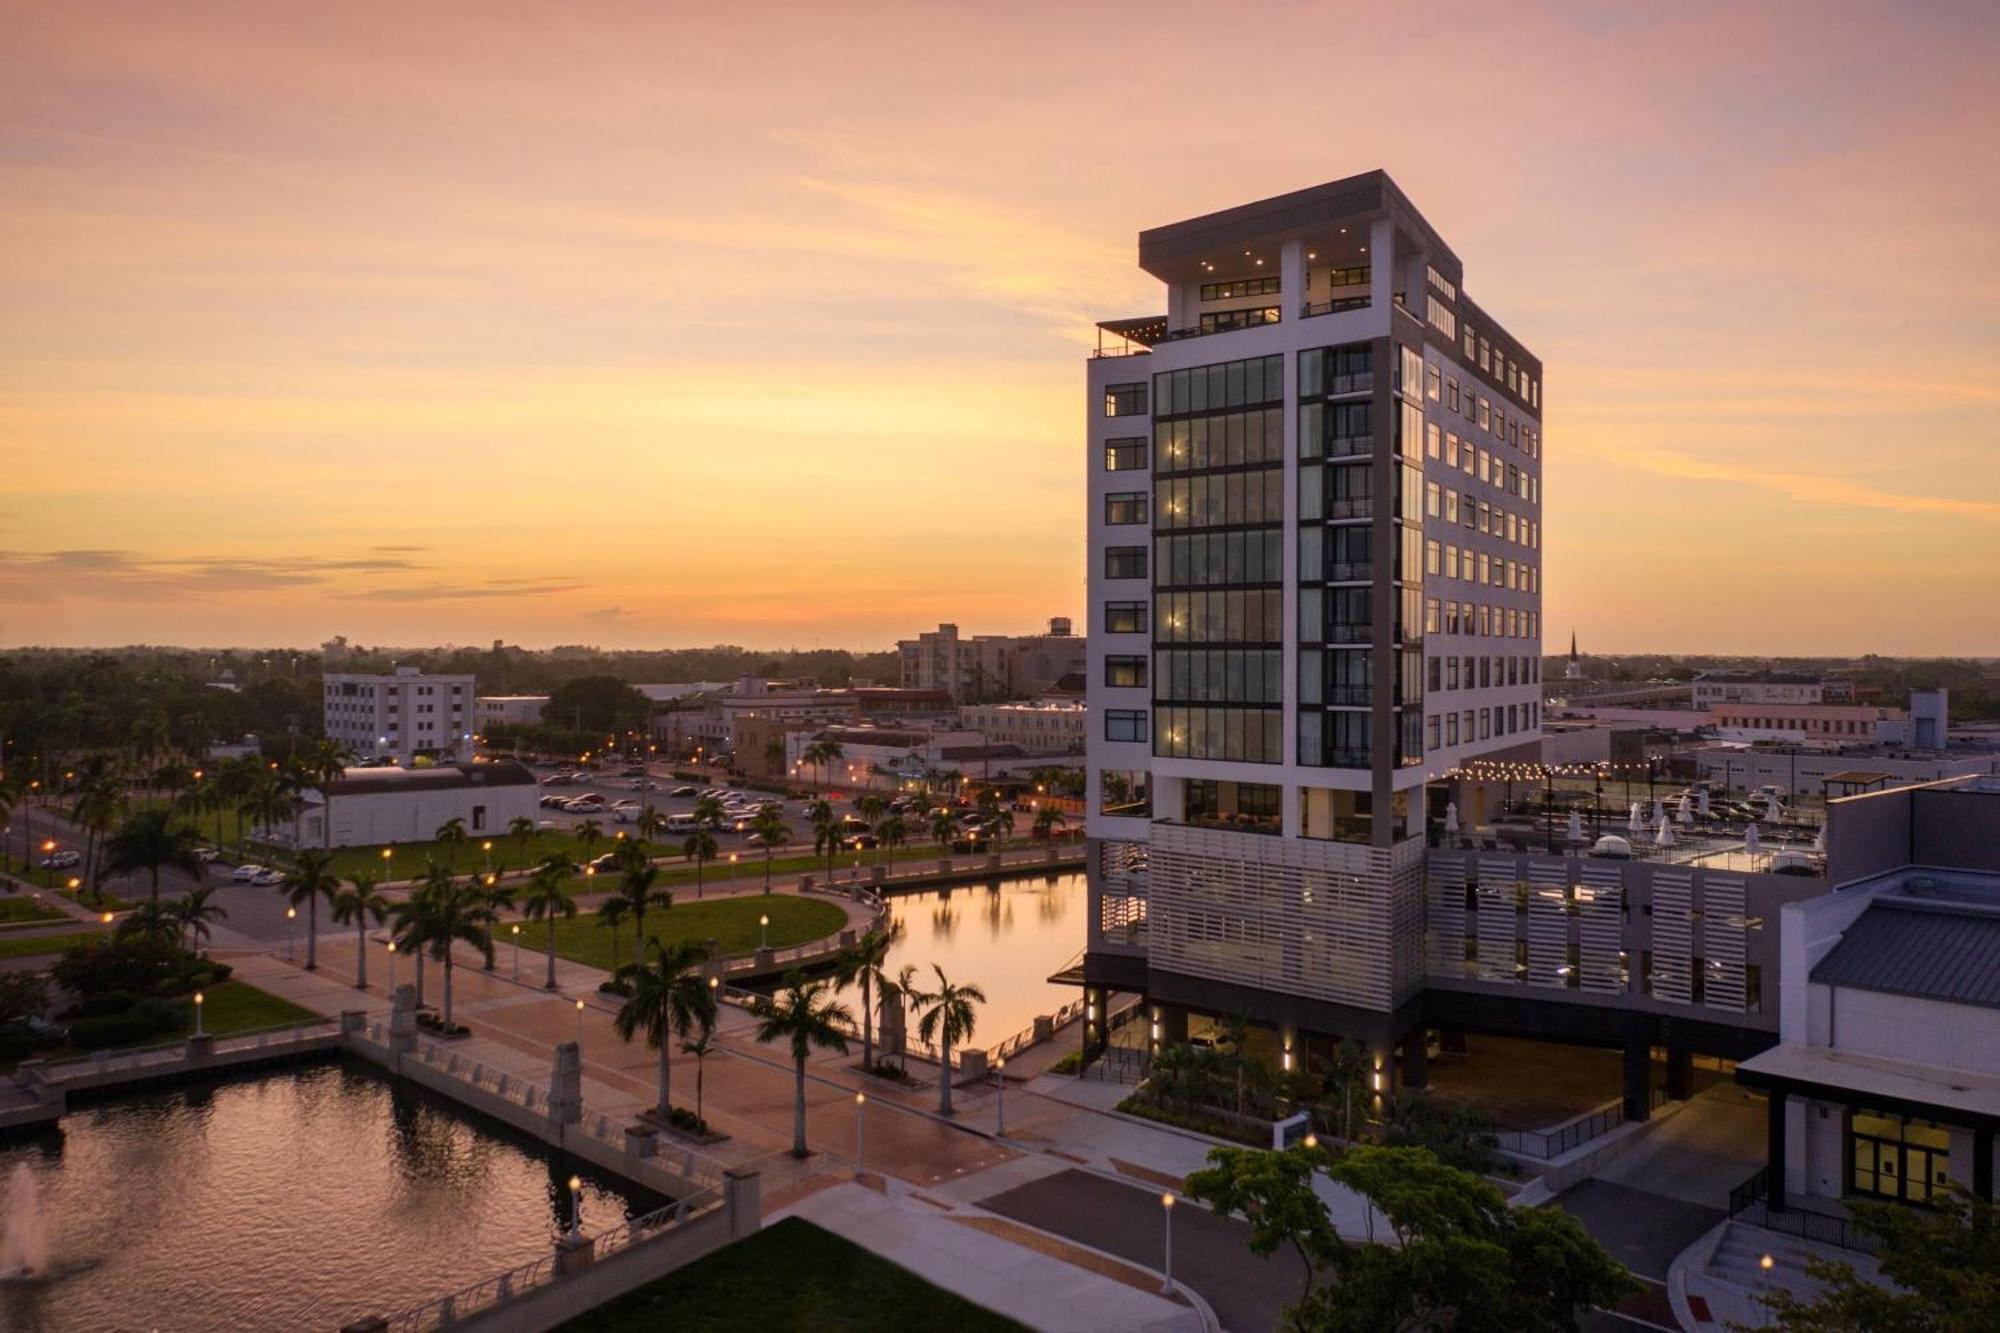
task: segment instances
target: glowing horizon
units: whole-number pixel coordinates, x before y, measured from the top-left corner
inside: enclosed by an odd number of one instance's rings
[[[1386,168],[1464,259],[1467,291],[1546,363],[1545,648],[1611,652],[2000,655],[1987,604],[2000,580],[2000,410],[1995,93],[2000,21],[1990,7],[1687,6],[1650,14],[1605,4],[1441,11],[1383,28],[1378,7],[927,8],[575,6],[285,8],[110,3],[46,8],[0,4],[0,645],[474,643],[876,648],[950,620],[969,633],[1030,632],[1060,614],[1083,626],[1083,365],[1095,320],[1164,308],[1134,260],[1137,230],[1376,167]]]

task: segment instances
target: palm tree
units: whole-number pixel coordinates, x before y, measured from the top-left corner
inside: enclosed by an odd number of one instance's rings
[[[882,817],[886,809],[886,802],[880,795],[869,793],[861,796],[855,802],[856,810],[860,817],[871,826]]]
[[[666,827],[666,818],[653,806],[645,805],[635,820],[635,829],[638,839],[643,843],[652,843]]]
[[[25,808],[25,792],[18,779],[8,779],[4,774],[0,774],[0,871],[11,870],[11,853],[6,838],[11,829],[12,817],[17,807]]]
[[[453,817],[446,821],[435,831],[434,840],[444,853],[447,873],[454,873],[457,851],[468,841],[468,833],[463,818]]]
[[[716,1049],[714,1015],[712,1011],[700,1025],[694,1038],[682,1041],[680,1047],[681,1053],[695,1057],[697,1064],[697,1092],[695,1114],[697,1125],[705,1124],[703,1109],[705,1074],[705,1058]]]
[[[1010,807],[992,802],[985,804],[984,828],[997,844],[997,850],[1005,850],[1007,840],[1015,833],[1016,819]]]
[[[371,921],[378,926],[389,916],[389,902],[379,890],[379,876],[360,872],[353,878],[352,887],[336,894],[331,905],[334,921],[344,924],[352,922],[357,930],[357,959],[356,988],[365,990],[367,985],[366,962],[367,931]]]
[[[115,876],[143,870],[149,873],[151,903],[159,904],[159,879],[162,868],[176,868],[198,880],[204,871],[198,856],[199,838],[195,830],[165,809],[146,809],[138,812],[125,821],[105,844],[105,872]]]
[[[617,904],[617,917],[631,916],[635,924],[635,964],[643,957],[646,939],[644,923],[648,910],[654,907],[672,907],[672,893],[656,888],[660,869],[645,863],[627,867],[621,878],[618,890],[600,909],[600,922],[606,924],[615,924],[615,920],[608,920],[613,904]]]
[[[782,778],[785,766],[786,750],[785,742],[781,739],[774,738],[764,746],[764,757],[770,770]]]
[[[933,968],[938,980],[938,990],[914,993],[911,997],[922,1011],[919,1017],[918,1036],[926,1044],[936,1041],[940,1048],[940,1115],[953,1115],[951,1097],[951,1051],[953,1046],[968,1040],[974,1035],[975,1021],[974,1004],[982,1004],[987,1001],[981,989],[970,984],[961,986],[950,983],[940,966],[934,963]]]
[[[549,856],[539,864],[521,896],[522,909],[528,920],[546,919],[548,937],[546,990],[557,990],[556,961],[557,918],[573,919],[579,910],[567,881],[575,870],[575,864],[560,856]]]
[[[771,891],[771,862],[773,850],[777,844],[789,838],[789,830],[781,814],[773,808],[765,807],[758,811],[751,824],[751,830],[759,839],[764,857],[765,880],[764,891],[767,895]]]
[[[117,779],[99,764],[96,771],[84,776],[72,815],[73,820],[87,832],[83,881],[94,891],[101,894],[101,880],[105,873],[121,873],[101,863],[106,848],[105,836],[119,816],[123,806],[123,799]]]
[[[524,852],[537,834],[537,825],[533,819],[523,816],[511,820],[508,829],[508,835]],[[527,865],[527,857],[523,855],[523,865]]]
[[[683,841],[683,856],[694,861],[696,870],[697,898],[701,899],[703,892],[703,869],[706,862],[718,854],[718,844],[712,832],[704,827],[699,827]]]
[[[213,885],[195,885],[181,898],[167,905],[166,910],[176,923],[184,947],[194,949],[211,936],[210,921],[228,918],[228,912],[224,907],[211,901],[217,890]]]
[[[490,958],[493,948],[488,934],[491,912],[478,885],[459,882],[434,866],[421,889],[395,909],[402,937],[422,955],[426,951],[443,965],[442,1024],[447,1035],[453,1030],[453,950],[456,943],[465,943]]]
[[[1329,1081],[1341,1089],[1343,1127],[1342,1138],[1352,1142],[1353,1093],[1366,1077],[1369,1071],[1368,1055],[1364,1048],[1351,1038],[1344,1038],[1334,1049],[1328,1068]]]
[[[894,1002],[907,1021],[907,1010],[920,993],[915,983],[919,971],[914,964],[904,964],[893,979],[883,975],[880,982],[883,994],[883,1006]],[[899,1068],[907,1075],[907,1059],[908,1043],[906,1039],[900,1053]]]
[[[307,929],[308,941],[306,970],[316,970],[316,946],[317,904],[322,897],[330,899],[338,892],[341,880],[331,869],[332,854],[315,848],[299,851],[294,867],[284,880],[281,889],[294,907],[302,904],[307,907]]]
[[[320,792],[322,804],[322,849],[331,849],[332,786],[343,779],[353,756],[347,748],[329,739],[320,739],[297,762],[297,767],[311,785]]]
[[[284,800],[285,815],[292,820],[294,827],[291,845],[295,853],[301,849],[303,841],[302,822],[306,805],[304,794],[315,786],[314,779],[305,772],[295,757],[287,760],[282,768],[278,769],[273,776],[273,782]]]
[[[902,923],[892,923],[887,930],[869,930],[839,957],[836,967],[836,981],[841,988],[858,983],[861,989],[862,1011],[863,1067],[872,1071],[874,1066],[873,1035],[875,1013],[874,996],[879,987],[885,1000],[893,983],[884,970],[889,951],[904,933]]]
[[[932,840],[938,845],[941,858],[946,854],[957,835],[957,824],[948,811],[941,809],[931,815],[929,823],[929,832]]]
[[[477,881],[488,915],[486,931],[488,946],[484,967],[485,971],[494,971],[496,966],[495,955],[492,946],[494,931],[500,912],[514,906],[516,894],[514,887],[501,883],[498,874],[489,872]]]
[[[877,839],[884,851],[883,859],[885,863],[893,858],[895,849],[907,843],[908,832],[907,825],[900,815],[890,814],[876,825],[875,832]]]
[[[1035,836],[1053,842],[1057,832],[1067,824],[1067,819],[1062,811],[1050,806],[1040,810],[1031,828]]]
[[[826,880],[830,886],[834,875],[833,864],[834,858],[840,849],[843,835],[840,822],[830,802],[822,798],[811,802],[805,810],[814,830],[814,849],[816,854],[823,852],[826,859]]]
[[[697,799],[692,811],[692,817],[698,825],[712,829],[718,827],[724,822],[724,811],[720,798],[712,796],[702,796]]]
[[[266,772],[261,762],[254,754],[245,754],[223,761],[215,778],[215,795],[218,813],[218,842],[220,842],[220,812],[225,809],[233,810],[236,816],[239,849],[244,841],[244,820],[249,811],[249,801]]]
[[[278,774],[269,770],[262,770],[243,803],[242,812],[248,814],[255,825],[265,830],[267,834],[280,823],[291,817],[297,804],[297,798]]]
[[[573,836],[583,855],[588,860],[595,844],[602,840],[604,835],[601,823],[594,819],[585,819],[574,827]]]
[[[841,1025],[852,1025],[852,1014],[832,997],[830,984],[824,981],[807,982],[797,971],[787,975],[781,997],[760,997],[752,1010],[758,1020],[755,1036],[760,1043],[788,1041],[795,1068],[795,1103],[793,1156],[801,1159],[808,1155],[805,1133],[806,1063],[814,1047],[847,1053],[848,1045]]]
[[[674,1037],[686,1038],[692,1028],[713,1026],[717,1001],[700,970],[707,957],[706,949],[688,942],[670,946],[655,940],[647,941],[644,961],[632,963],[617,974],[630,991],[614,1019],[614,1031],[626,1042],[643,1029],[648,1044],[658,1050],[658,1086],[657,1117],[664,1123],[670,1116],[670,1053]]]
[[[170,907],[164,907],[156,901],[139,905],[120,920],[115,933],[117,938],[122,939],[139,936],[162,940],[179,935],[179,928]]]

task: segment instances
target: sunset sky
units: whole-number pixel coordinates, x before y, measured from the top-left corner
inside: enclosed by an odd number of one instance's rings
[[[877,647],[948,618],[970,632],[1020,631],[1083,608],[1083,367],[1095,320],[1165,308],[1135,260],[1138,229],[1383,166],[1464,259],[1467,291],[1546,362],[1546,639],[1597,650],[2000,654],[2000,96],[2000,7],[1987,3],[1534,6],[609,3],[0,2],[0,644],[475,642]]]

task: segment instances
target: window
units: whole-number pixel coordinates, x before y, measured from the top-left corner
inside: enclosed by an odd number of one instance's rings
[[[1147,412],[1147,386],[1143,383],[1110,385],[1105,389],[1104,415],[1108,417],[1143,415]]]
[[[1105,660],[1105,685],[1109,687],[1133,688],[1146,686],[1147,660],[1144,656],[1107,656]]]
[[[1099,770],[1099,812],[1107,816],[1150,817],[1149,774],[1143,770]]]
[[[1253,278],[1202,284],[1200,291],[1200,301],[1207,301],[1279,294],[1281,290],[1279,277],[1274,275]]]
[[[1122,492],[1107,494],[1106,499],[1106,524],[1111,525],[1143,524],[1147,522],[1147,494],[1143,492]]]
[[[1328,274],[1331,287],[1368,285],[1371,280],[1371,270],[1368,265],[1331,269]]]
[[[1431,401],[1439,401],[1441,397],[1441,377],[1439,369],[1434,366],[1428,366],[1426,372],[1426,398]]]
[[[1147,577],[1147,548],[1143,546],[1120,546],[1105,548],[1105,577],[1112,579],[1141,579]]]
[[[1145,742],[1148,738],[1148,713],[1144,710],[1108,709],[1105,715],[1105,740],[1113,742]]]
[[[1239,310],[1204,313],[1199,317],[1199,330],[1203,333],[1212,333],[1281,322],[1279,307],[1262,307]]]
[[[1949,1132],[1933,1123],[1856,1109],[1851,1114],[1849,1127],[1850,1193],[1911,1203],[1927,1203],[1949,1180]]]
[[[1115,601],[1105,603],[1104,630],[1108,633],[1144,633],[1147,629],[1147,604],[1142,601]]]
[[[1147,441],[1141,437],[1107,440],[1105,447],[1105,471],[1142,470],[1147,466]]]

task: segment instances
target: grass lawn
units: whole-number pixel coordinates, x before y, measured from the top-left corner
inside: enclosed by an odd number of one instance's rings
[[[949,1329],[956,1333],[1007,1333],[1024,1327],[929,1283],[906,1270],[800,1218],[786,1218],[665,1278],[659,1279],[557,1327],[559,1333],[649,1333],[668,1327],[677,1330],[812,1329],[822,1333],[870,1333],[883,1329]]]
[[[0,897],[0,924],[36,922],[64,919],[65,914],[50,908],[31,897],[16,895]]]
[[[204,991],[204,1032],[221,1035],[307,1021],[322,1017],[316,1012],[242,982],[230,980]]]
[[[757,949],[760,940],[759,916],[770,916],[769,945],[775,950],[837,934],[847,923],[844,909],[827,901],[777,894],[733,899],[677,901],[671,908],[647,913],[647,935],[668,945],[717,939],[724,954],[743,954]],[[613,966],[613,930],[598,924],[597,913],[586,912],[557,926],[557,955],[608,970]],[[616,930],[617,961],[621,964],[633,961],[634,927],[626,920]],[[546,944],[546,924],[523,921],[522,940],[527,949]]]
[[[100,937],[106,932],[79,932],[20,938],[0,937],[0,959],[40,955],[60,954],[75,945]]]

